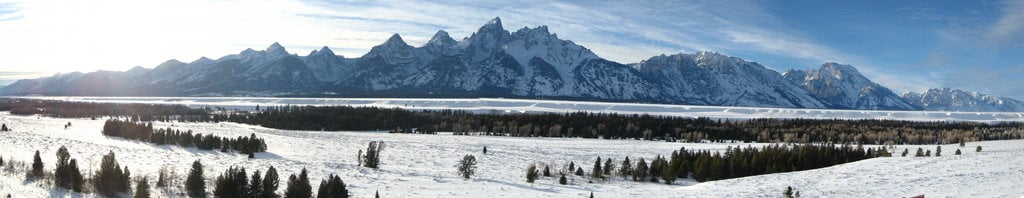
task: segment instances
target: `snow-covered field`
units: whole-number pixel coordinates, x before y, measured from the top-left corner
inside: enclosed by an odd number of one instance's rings
[[[245,109],[253,108],[258,105],[266,106],[283,105],[314,105],[321,106],[334,105],[369,106],[391,108],[422,109],[454,109],[478,112],[576,112],[580,111],[606,113],[639,114],[688,117],[704,117],[734,119],[765,118],[851,119],[881,119],[927,121],[935,121],[1018,122],[1024,121],[1024,112],[961,112],[850,110],[780,108],[707,106],[651,104],[572,101],[488,98],[462,99],[383,98],[284,98],[262,97],[23,97],[27,98],[92,102],[168,104],[181,104],[194,107],[206,106]]]
[[[269,146],[268,152],[257,154],[257,159],[248,159],[243,155],[155,145],[100,135],[103,120],[65,119],[31,116],[15,116],[0,112],[0,122],[14,128],[13,132],[0,132],[0,153],[6,161],[12,159],[29,162],[35,149],[41,151],[46,168],[52,171],[57,147],[67,145],[86,173],[98,166],[101,155],[114,150],[120,163],[129,166],[133,176],[146,175],[153,181],[160,166],[172,167],[182,181],[191,162],[198,159],[205,165],[207,178],[211,180],[231,166],[243,166],[248,172],[274,165],[282,176],[282,192],[287,176],[308,167],[314,190],[327,174],[339,174],[355,197],[371,197],[376,190],[384,197],[584,197],[593,192],[596,197],[779,197],[786,186],[792,186],[805,197],[898,197],[925,194],[929,197],[1016,197],[1024,194],[1024,156],[1024,140],[969,142],[962,156],[952,156],[958,145],[943,145],[943,156],[926,158],[900,157],[878,158],[813,170],[699,183],[688,180],[681,180],[672,185],[645,182],[641,183],[617,179],[587,184],[586,179],[571,177],[571,185],[558,185],[556,178],[543,178],[532,184],[525,182],[525,168],[532,163],[548,163],[562,168],[572,160],[588,171],[597,156],[619,160],[628,155],[634,161],[641,157],[649,160],[657,154],[667,154],[684,146],[690,149],[723,149],[727,147],[747,144],[698,144],[627,140],[601,140],[566,138],[523,138],[472,136],[393,134],[369,132],[321,132],[280,130],[230,123],[155,123],[156,127],[170,127],[223,136],[238,136],[253,133],[266,139]],[[75,196],[40,183],[24,182],[24,175],[0,171],[0,196],[10,193],[15,197]],[[387,142],[380,170],[357,167],[356,154],[374,139]],[[478,160],[478,173],[470,180],[461,179],[456,173],[455,164],[465,154],[474,154]],[[975,153],[973,147],[981,145],[984,152]],[[65,131],[63,125],[69,121],[74,125]],[[489,154],[480,153],[485,145]],[[921,147],[935,150],[935,145]],[[919,146],[905,146],[913,151]]]

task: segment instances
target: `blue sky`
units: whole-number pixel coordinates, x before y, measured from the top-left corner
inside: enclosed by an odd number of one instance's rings
[[[548,25],[552,32],[590,48],[601,56],[618,62],[631,63],[661,54],[715,51],[757,62],[776,70],[814,68],[827,61],[854,65],[870,78],[898,92],[917,91],[931,87],[951,87],[1024,99],[1024,18],[1024,1],[711,1],[562,1],[528,0],[511,2],[497,1],[296,1],[289,0],[245,1],[228,0],[218,1],[185,0],[177,1],[16,1],[0,0],[0,54],[0,84],[10,83],[11,79],[51,75],[58,72],[109,70],[126,70],[134,66],[152,67],[168,59],[191,61],[203,56],[215,58],[248,48],[261,49],[277,41],[294,53],[304,55],[324,45],[347,57],[359,56],[397,32],[410,44],[420,45],[438,30],[446,30],[457,39],[467,36],[490,19],[499,16],[510,31],[526,26]]]

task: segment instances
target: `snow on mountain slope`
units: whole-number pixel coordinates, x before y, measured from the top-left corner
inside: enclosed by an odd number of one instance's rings
[[[864,76],[852,66],[835,63],[824,63],[819,69],[810,69],[806,71],[797,71],[791,69],[782,74],[783,77],[801,86],[806,90],[830,105],[837,108],[849,109],[894,110],[914,110],[918,108],[904,100],[887,88],[873,82]]]
[[[346,58],[337,55],[326,46],[305,56],[289,53],[280,43],[274,43],[263,50],[246,49],[238,53],[214,59],[204,57],[188,63],[170,60],[150,69],[137,67],[125,72],[110,72],[76,73],[15,82],[0,91],[4,95],[59,95],[136,96],[253,96],[366,97],[491,97],[646,102],[678,104],[732,106],[904,110],[915,110],[920,108],[863,76],[853,66],[830,63],[805,71],[790,71],[780,74],[757,63],[712,52],[656,56],[644,61],[627,65],[603,59],[585,47],[550,32],[547,26],[524,27],[513,32],[505,29],[500,18],[494,18],[467,37],[457,41],[444,31],[439,31],[423,46],[411,46],[396,33],[359,58]],[[993,110],[979,107],[971,111],[986,111]]]
[[[267,140],[269,152],[256,154],[256,159],[247,159],[244,155],[148,144],[100,135],[103,120],[71,119],[11,115],[0,112],[0,121],[14,127],[14,132],[0,132],[0,154],[7,160],[29,161],[34,150],[40,150],[46,169],[52,172],[57,146],[67,145],[72,157],[79,159],[85,172],[93,171],[103,154],[113,150],[122,166],[129,166],[133,176],[146,176],[152,179],[163,165],[172,168],[182,182],[192,160],[202,160],[208,182],[231,166],[245,167],[248,172],[274,166],[283,178],[304,168],[308,168],[313,189],[317,189],[320,180],[330,174],[339,174],[355,197],[371,197],[376,190],[384,197],[585,197],[592,192],[597,197],[779,197],[786,186],[791,186],[805,197],[906,197],[923,194],[929,197],[1015,197],[1024,194],[1018,183],[1024,182],[1024,158],[1016,157],[1024,153],[1024,140],[969,142],[960,156],[951,155],[958,145],[941,145],[947,153],[941,157],[916,158],[912,157],[878,158],[807,171],[773,174],[699,183],[686,179],[676,181],[672,186],[659,183],[625,181],[617,176],[606,182],[589,183],[583,178],[570,176],[570,185],[559,185],[554,177],[543,177],[533,184],[525,183],[524,170],[531,163],[547,163],[557,170],[570,162],[589,164],[598,156],[618,161],[627,156],[634,160],[668,154],[681,147],[721,151],[731,146],[760,146],[765,144],[687,143],[629,140],[604,140],[569,138],[514,138],[510,137],[397,134],[369,132],[327,132],[278,130],[231,123],[154,123],[155,127],[168,127],[194,130],[199,133],[232,136],[254,134]],[[49,185],[23,181],[24,175],[0,172],[0,194],[10,194],[14,197],[31,197],[78,196],[63,191],[50,189]],[[385,140],[387,147],[382,154],[381,169],[375,170],[358,167],[355,154],[370,141]],[[455,170],[456,161],[466,154],[474,154],[478,160],[478,172],[471,180],[460,179]],[[898,146],[896,150],[915,149],[920,146]],[[985,151],[978,153],[973,151],[974,146],[982,146]],[[62,125],[71,121],[73,126],[65,130]],[[488,154],[481,154],[480,148],[488,147]],[[282,182],[278,194],[288,185]],[[183,192],[179,186],[170,192]],[[155,192],[159,196],[169,196],[164,192]],[[921,148],[934,149],[935,145],[928,145]]]
[[[974,111],[997,112],[1024,112],[1024,102],[1009,98],[971,92],[956,89],[946,88],[941,89],[933,88],[918,93],[908,92],[903,95],[904,99],[927,110],[944,111]]]
[[[780,74],[753,62],[747,62],[741,59],[712,52],[700,52],[695,54],[680,54],[656,56],[634,65],[636,69],[642,73],[678,103],[689,104],[736,106],[782,107],[825,108],[824,104],[799,87],[782,78]]]

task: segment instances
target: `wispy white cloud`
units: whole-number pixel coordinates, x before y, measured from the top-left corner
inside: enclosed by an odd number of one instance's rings
[[[1009,0],[1004,2],[1004,6],[1000,18],[990,27],[985,35],[989,38],[992,43],[1000,45],[1010,45],[1010,47],[1024,47],[1024,0]]]

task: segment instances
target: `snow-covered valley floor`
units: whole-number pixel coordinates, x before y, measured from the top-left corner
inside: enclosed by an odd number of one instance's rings
[[[1024,140],[972,142],[962,149],[957,145],[942,145],[943,156],[922,158],[906,157],[878,158],[813,170],[756,176],[700,183],[689,180],[680,180],[671,185],[659,183],[625,181],[619,178],[589,184],[585,178],[570,177],[571,185],[559,185],[555,177],[542,177],[537,183],[527,183],[524,176],[526,167],[532,163],[548,163],[554,168],[563,167],[571,160],[588,171],[598,156],[619,161],[628,156],[634,161],[641,157],[649,160],[658,154],[666,155],[680,148],[722,150],[729,146],[746,146],[752,144],[702,144],[628,140],[603,140],[568,138],[525,138],[474,136],[395,134],[368,132],[321,132],[280,130],[232,123],[154,123],[155,127],[191,129],[199,133],[231,137],[253,133],[267,140],[268,152],[256,154],[257,159],[248,159],[243,155],[156,145],[100,135],[103,120],[66,119],[32,116],[15,116],[0,112],[0,122],[12,127],[14,131],[0,133],[0,155],[6,161],[14,160],[30,162],[34,151],[39,150],[48,171],[52,172],[56,149],[62,145],[69,147],[72,158],[78,158],[84,172],[91,172],[98,166],[101,156],[109,151],[115,152],[120,163],[129,167],[134,177],[145,175],[153,182],[159,169],[164,166],[173,168],[182,182],[192,161],[199,159],[204,165],[208,186],[215,177],[231,166],[245,167],[248,172],[274,166],[282,176],[281,193],[288,175],[297,173],[302,168],[308,168],[313,189],[329,174],[339,174],[355,197],[371,197],[378,190],[382,197],[584,197],[593,192],[596,197],[780,197],[785,186],[792,186],[805,197],[903,197],[924,194],[930,197],[1017,197],[1024,194]],[[24,173],[13,173],[0,170],[0,195],[11,194],[15,197],[57,197],[78,195],[53,189],[47,184],[24,182]],[[356,159],[357,152],[374,140],[386,142],[380,170],[358,167]],[[478,162],[478,172],[471,180],[461,179],[456,172],[456,163],[465,154],[476,155]],[[906,147],[913,151],[919,147],[934,150],[936,145],[922,146],[899,146],[896,155]],[[974,152],[975,146],[983,146],[983,152]],[[964,155],[952,155],[958,147]],[[65,130],[63,125],[70,121],[73,126]],[[485,145],[489,151],[486,155],[480,152]],[[169,196],[160,192],[161,197]]]

